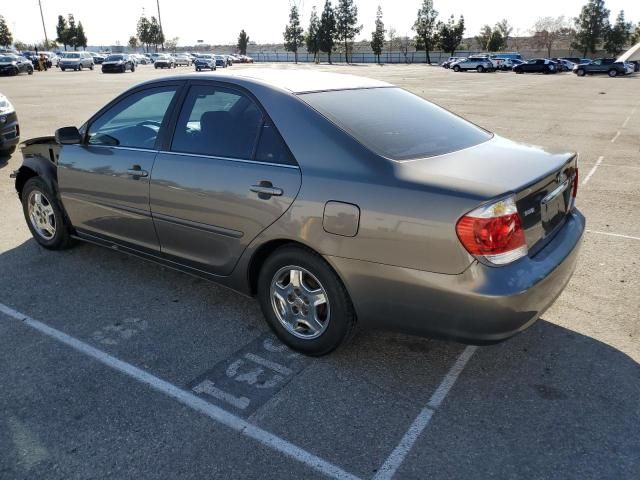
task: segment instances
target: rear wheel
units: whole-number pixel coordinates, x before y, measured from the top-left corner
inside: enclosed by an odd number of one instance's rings
[[[482,65],[479,65],[476,69],[478,73],[480,73],[484,72],[485,69],[484,68]]]
[[[610,71],[609,69],[608,75],[611,77],[615,77],[619,74],[618,73],[616,69],[611,69]]]
[[[290,347],[309,355],[323,355],[329,353],[349,338],[354,328],[356,319],[355,312],[347,292],[338,276],[322,257],[303,247],[297,246],[286,246],[276,250],[265,262],[258,277],[258,299],[268,324],[280,339]]]
[[[35,240],[46,249],[57,250],[68,248],[71,244],[70,229],[65,219],[62,208],[58,203],[56,196],[45,181],[36,176],[29,179],[24,186],[21,196],[24,215],[30,230]]]
[[[453,68],[454,72],[460,72],[461,69],[460,66],[456,65]]]
[[[62,72],[66,71],[65,70],[65,68],[64,67],[60,67]]]
[[[89,70],[94,70],[94,66],[92,63],[89,68],[91,69]]]
[[[584,69],[578,69],[576,73],[577,75],[581,77],[585,76],[586,72]]]

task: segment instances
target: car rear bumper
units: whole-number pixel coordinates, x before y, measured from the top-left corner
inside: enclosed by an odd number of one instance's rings
[[[13,112],[8,114],[0,115],[0,150],[7,150],[17,145],[20,140],[20,132],[17,115]]]
[[[571,277],[575,267],[586,220],[579,211],[574,210],[567,219],[566,223],[546,247],[532,258],[526,257],[506,266],[490,267],[476,261],[461,275],[448,275],[331,256],[326,257],[342,278],[351,296],[360,322],[364,325],[384,328],[413,334],[457,340],[465,343],[480,344],[494,343],[508,338],[525,329],[537,320],[561,293]]]

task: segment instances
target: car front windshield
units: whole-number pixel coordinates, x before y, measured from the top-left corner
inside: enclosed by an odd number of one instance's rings
[[[65,58],[73,59],[77,59],[80,58],[80,54],[76,53],[67,53],[69,54],[65,54]]]
[[[372,151],[382,156],[395,160],[405,160],[430,157],[449,153],[477,145],[492,138],[492,134],[446,110],[417,96],[397,87],[341,90],[300,94],[300,98],[320,113]]]
[[[13,62],[15,59],[11,57],[7,56],[0,56],[0,63],[2,63]]]
[[[123,56],[121,55],[110,55],[104,60],[109,62],[114,61],[118,61],[123,60]]]

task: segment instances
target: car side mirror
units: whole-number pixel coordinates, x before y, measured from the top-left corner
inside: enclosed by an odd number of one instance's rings
[[[80,144],[82,139],[79,130],[75,127],[63,127],[55,131],[55,139],[58,144],[65,145]]]

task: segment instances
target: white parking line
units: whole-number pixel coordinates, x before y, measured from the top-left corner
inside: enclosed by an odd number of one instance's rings
[[[631,118],[631,115],[629,115],[625,120],[622,125],[622,128],[626,128],[626,127],[628,123]]]
[[[620,135],[620,133],[622,132],[618,131],[617,132],[611,140],[611,143],[615,143],[615,142]]]
[[[640,237],[636,237],[622,234],[618,234],[609,232],[607,232],[592,230],[586,229],[587,232],[596,234],[609,236],[622,238],[636,240],[640,241]]]
[[[602,162],[604,158],[604,156],[600,156],[597,161],[584,179],[582,183],[582,185],[586,185],[595,172]]]
[[[0,313],[19,321],[23,324],[72,348],[115,370],[120,372],[172,398],[217,422],[282,454],[332,478],[350,480],[359,480],[357,477],[297,446],[238,417],[176,386],[134,366],[104,352],[94,347],[0,303]]]
[[[469,360],[476,351],[478,347],[474,346],[467,346],[459,356],[434,393],[427,404],[417,416],[397,446],[384,463],[373,478],[373,480],[387,480],[392,478],[408,454],[420,435],[428,425],[437,409],[442,403],[453,386]]]

